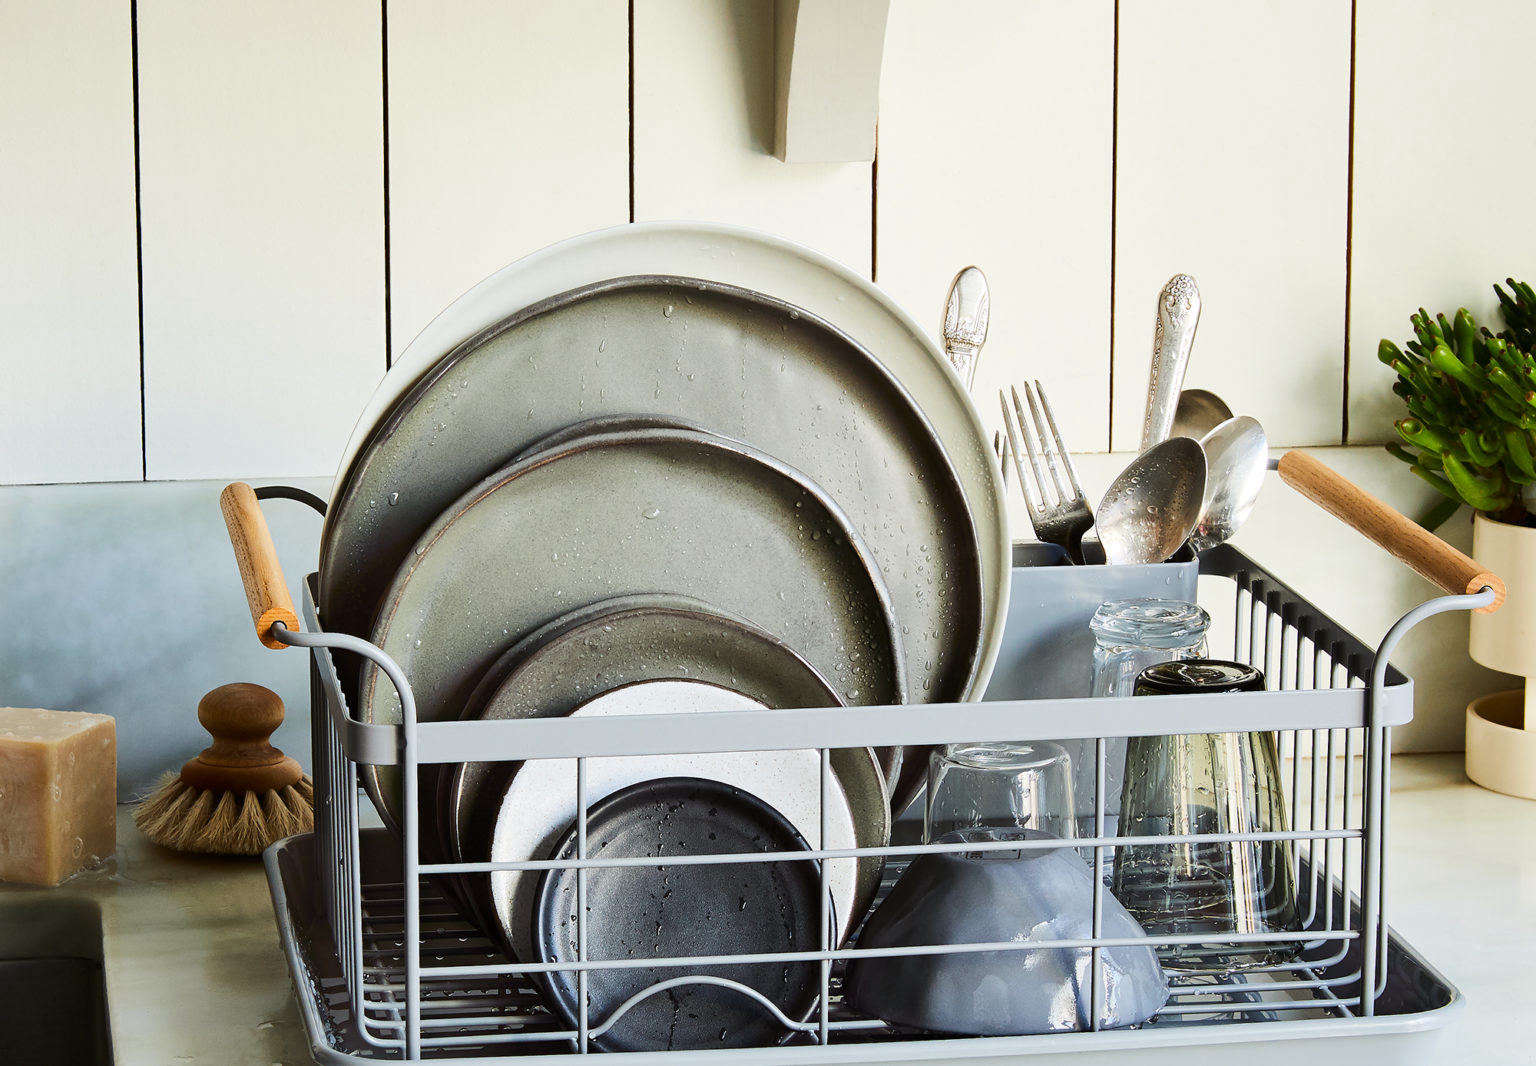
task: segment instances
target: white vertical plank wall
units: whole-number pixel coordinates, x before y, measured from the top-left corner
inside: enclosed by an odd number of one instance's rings
[[[1116,244],[1114,447],[1134,448],[1139,440],[1158,291],[1173,273],[1190,272],[1200,282],[1204,306],[1187,383],[1217,391],[1234,409],[1260,417],[1276,444],[1338,444],[1342,433],[1351,4],[1346,0],[1297,0],[1285,3],[1230,2],[1226,0],[1141,0],[1120,4]]]
[[[947,287],[956,271],[973,262],[986,272],[993,299],[989,339],[973,386],[987,425],[1000,425],[996,389],[1038,376],[1046,387],[1065,439],[1075,451],[1108,449],[1114,22],[1114,0],[991,0],[966,4],[966,19],[944,0],[906,0],[891,7],[883,74],[878,154],[877,276],[880,284],[937,337]]]
[[[774,128],[774,0],[642,0],[634,5],[634,203],[636,220],[683,218],[728,222],[767,231],[804,243],[868,275],[872,265],[871,165],[866,163],[784,164],[772,156]]]
[[[128,4],[111,0],[60,0],[51,4],[8,3],[0,8],[0,327],[0,484],[137,479],[141,473],[134,185],[131,27]]]
[[[359,407],[383,370],[383,222],[380,7],[370,0],[256,0],[239,4],[210,4],[187,0],[141,0],[138,6],[147,472],[151,479],[330,473]]]
[[[395,354],[451,299],[508,261],[563,237],[632,219],[696,218],[748,226],[794,238],[873,276],[936,335],[945,287],[959,266],[978,262],[992,279],[994,331],[976,385],[982,417],[996,425],[995,388],[1040,376],[1095,498],[1138,441],[1157,290],[1177,270],[1199,277],[1206,306],[1188,379],[1263,420],[1277,446],[1380,442],[1397,411],[1373,352],[1380,336],[1402,337],[1412,308],[1492,310],[1491,283],[1513,274],[1536,279],[1536,212],[1521,180],[1536,161],[1523,100],[1536,8],[1519,0],[967,0],[893,0],[884,57],[876,164],[784,164],[773,157],[775,0],[333,0],[255,0],[239,5],[150,0],[124,0],[0,5],[0,484],[330,475],[355,415]],[[1240,542],[1368,639],[1428,591],[1421,581],[1272,481]],[[102,567],[80,569],[76,596],[184,599],[185,573],[230,572],[220,538],[174,534],[183,513],[209,517],[218,480],[189,485],[6,489],[0,525],[50,547],[47,522],[99,524],[68,543],[108,544],[137,492],[189,557],[181,573],[101,588]],[[1464,655],[1465,619],[1442,619],[1402,651],[1401,663],[1419,678],[1420,719],[1394,737],[1397,747],[1456,747],[1464,700],[1501,684]],[[1326,460],[1414,514],[1432,502],[1431,490],[1375,446],[1327,449]],[[101,684],[100,654],[56,643],[27,668]],[[237,664],[210,651],[221,631],[189,613],[203,646],[177,649],[205,663]],[[315,555],[307,515],[284,534],[291,558]],[[50,584],[35,620],[39,632],[69,620]],[[166,672],[166,707],[189,696]]]
[[[1536,217],[1525,176],[1536,170],[1536,140],[1529,117],[1530,57],[1536,38],[1536,4],[1495,2],[1448,4],[1427,0],[1358,0],[1349,436],[1351,443],[1396,439],[1391,424],[1404,413],[1390,388],[1394,375],[1376,360],[1376,347],[1383,336],[1401,342],[1412,335],[1407,317],[1419,307],[1450,314],[1463,305],[1493,330],[1501,328],[1491,285],[1509,276],[1536,279]]]
[[[418,0],[388,1],[391,346],[398,355],[427,322],[463,291],[508,262],[564,237],[628,220],[628,14],[626,0],[458,0],[447,4]]]

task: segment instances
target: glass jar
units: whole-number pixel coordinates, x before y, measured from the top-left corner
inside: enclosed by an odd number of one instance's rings
[[[1221,945],[1218,934],[1299,932],[1292,845],[1290,840],[1236,841],[1130,845],[1119,848],[1111,885],[1116,897],[1152,935],[1212,935],[1211,943],[1172,948],[1165,964],[1170,970],[1231,972],[1291,961],[1300,953],[1300,940]],[[1286,833],[1288,824],[1276,736],[1271,732],[1132,737],[1127,746],[1119,836]],[[1217,660],[1184,660],[1156,665],[1142,672],[1135,685],[1135,695],[1222,693],[1263,690],[1264,675],[1248,665]]]
[[[1132,696],[1136,677],[1147,667],[1166,661],[1204,657],[1210,615],[1196,604],[1180,600],[1156,598],[1138,598],[1104,602],[1095,612],[1090,624],[1095,640],[1092,696]]]

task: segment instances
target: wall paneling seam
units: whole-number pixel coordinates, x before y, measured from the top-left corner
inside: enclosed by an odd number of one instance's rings
[[[1108,369],[1107,439],[1106,451],[1114,451],[1115,339],[1116,333],[1115,324],[1117,283],[1118,145],[1120,2],[1115,0],[1113,12],[1112,41],[1111,118],[1109,257]]]
[[[1355,149],[1358,0],[1351,0],[1350,19],[1348,114],[1347,137],[1345,249],[1345,271],[1342,400],[1340,446],[1348,446],[1350,433],[1351,336],[1353,288],[1352,274],[1355,177]]]
[[[384,304],[384,358],[386,373],[392,366],[391,234],[390,229],[390,158],[389,67],[388,0],[380,0],[381,109],[382,217]]]
[[[141,481],[147,481],[147,403],[144,325],[144,291],[140,140],[139,50],[137,18],[137,0],[129,0],[130,28],[131,98],[134,196],[136,309],[138,342],[141,464]]]
[[[878,220],[879,162],[879,127],[877,116],[874,137],[875,144],[871,164],[870,182],[871,196],[870,237],[870,279],[872,283],[878,283]]]
[[[635,0],[628,0],[628,40],[627,44],[628,76],[627,123],[628,185],[628,221],[633,224],[636,220],[636,177],[635,94]]]

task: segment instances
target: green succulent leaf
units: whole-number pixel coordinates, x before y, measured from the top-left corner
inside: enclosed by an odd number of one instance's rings
[[[1459,505],[1464,501],[1458,492],[1447,479],[1415,465],[1411,471]]]
[[[1517,469],[1528,477],[1536,480],[1536,456],[1533,456],[1533,448],[1536,444],[1529,431],[1513,427],[1504,429],[1505,452]]]
[[[1502,478],[1496,478],[1475,473],[1455,455],[1447,453],[1444,457],[1444,467],[1446,478],[1459,496],[1475,509],[1487,513],[1495,513],[1509,507],[1513,501],[1514,493]]]
[[[1463,504],[1460,498],[1452,497],[1440,500],[1420,519],[1419,524],[1429,531],[1434,532],[1459,510]]]

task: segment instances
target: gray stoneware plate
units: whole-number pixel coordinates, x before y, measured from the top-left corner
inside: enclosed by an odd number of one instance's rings
[[[763,631],[677,597],[629,597],[576,612],[528,638],[490,669],[471,699],[464,716],[496,719],[627,713],[682,713],[715,709],[707,701],[673,701],[672,706],[595,705],[593,699],[649,681],[688,680],[708,684],[746,706],[778,709],[838,705],[842,701],[826,682],[791,649]],[[575,769],[570,761],[541,761],[529,766],[518,763],[472,763],[449,768],[439,808],[444,820],[447,853],[453,861],[539,859],[573,815]],[[788,762],[766,758],[770,753],[677,756],[665,774],[658,769],[667,757],[590,761],[588,773],[592,798],[598,798],[602,782],[679,774],[710,778],[730,770],[732,781],[768,799],[803,832],[814,838],[819,817],[819,760],[811,753],[797,753]],[[891,818],[884,773],[871,748],[848,748],[830,753],[838,806],[850,808],[852,835],[847,846],[882,847],[890,841]],[[508,902],[535,880],[531,875],[497,874],[496,904],[491,905],[491,877],[472,877],[468,893],[484,927],[517,930],[510,938],[520,946],[527,927],[525,908],[514,920]],[[837,880],[851,875],[854,891],[842,910],[851,923],[864,913],[877,892],[884,860],[867,855],[854,863],[836,862],[829,872]],[[759,789],[740,774],[772,764],[776,776]]]
[[[872,354],[822,320],[780,301],[729,286],[675,277],[628,277],[586,286],[513,313],[454,346],[415,382],[372,428],[335,492],[321,546],[320,605],[329,629],[365,635],[390,579],[422,533],[452,501],[530,443],[577,421],[606,415],[653,416],[694,424],[747,443],[805,473],[844,508],[888,581],[901,625],[913,698],[940,702],[979,697],[1007,587],[984,583],[976,518],[943,446],[920,407]],[[988,544],[1006,521],[1000,509],[988,508],[983,518]],[[920,757],[908,772],[921,775]],[[902,790],[915,793],[916,776]]]
[[[588,958],[619,959],[805,951],[820,945],[821,917],[818,865],[813,860],[706,865],[666,865],[664,856],[809,850],[805,838],[773,809],[749,793],[718,782],[671,778],[644,782],[610,796],[593,807],[588,818],[588,848],[607,857],[657,857],[657,864],[590,869],[585,880],[583,924]],[[640,967],[592,971],[584,983],[571,971],[555,971],[540,978],[551,1009],[574,1028],[583,991],[587,996],[594,1048],[604,1051],[676,1051],[782,1045],[792,1034],[771,1013],[739,991],[701,983],[682,985],[641,998],[621,1014],[625,1003],[663,980],[703,976],[737,982],[754,990],[792,1020],[807,1019],[819,998],[819,969],[816,963],[763,962],[728,966],[673,968]],[[551,870],[539,885],[537,940],[542,961],[567,963],[581,957],[577,928],[578,888],[575,870]],[[562,857],[577,852],[574,828],[558,846]]]
[[[809,839],[820,839],[820,754],[807,748],[774,751],[663,755],[628,758],[591,758],[586,762],[590,804],[624,788],[651,780],[681,776],[721,782],[748,792],[769,805]],[[487,859],[498,862],[548,858],[575,817],[575,760],[538,760],[523,764],[511,777],[498,805]],[[572,716],[593,717],[638,714],[707,714],[713,711],[767,710],[764,704],[732,690],[694,680],[654,680],[612,689],[577,709]],[[859,816],[873,802],[886,806],[882,778],[867,748],[860,748],[838,765],[862,791],[857,810],[836,767],[829,791],[826,847],[846,850],[866,843]],[[514,957],[537,962],[531,933],[539,874],[497,871],[489,877],[491,930],[499,930]],[[839,918],[838,941],[850,931],[856,914],[868,906],[879,883],[879,867],[869,863],[834,862],[828,869],[829,890]],[[474,891],[483,905],[483,882]],[[879,828],[864,818],[865,829]]]
[[[420,722],[456,719],[485,670],[506,650],[557,612],[617,596],[666,591],[708,602],[723,614],[752,622],[795,649],[852,704],[902,703],[906,697],[901,640],[884,581],[837,505],[810,481],[772,458],[731,441],[688,430],[651,429],[589,436],[513,463],[464,494],[424,533],[391,585],[370,637],[399,663],[413,687]],[[399,697],[371,662],[363,673],[357,711],[365,723],[399,723]],[[388,822],[398,822],[398,772],[392,767],[364,768],[363,781]]]
[[[611,279],[642,275],[702,278],[762,294],[827,321],[872,353],[912,396],[936,430],[954,466],[976,521],[988,610],[981,670],[969,698],[980,698],[1000,645],[1009,578],[1009,541],[1002,474],[991,448],[991,438],[963,382],[925,329],[865,275],[795,241],[738,226],[698,221],[667,220],[624,224],[577,235],[528,254],[493,273],[454,300],[409,342],[363,407],[338,463],[333,492],[341,487],[361,449],[396,402],[452,349],[522,309],[568,292]]]

